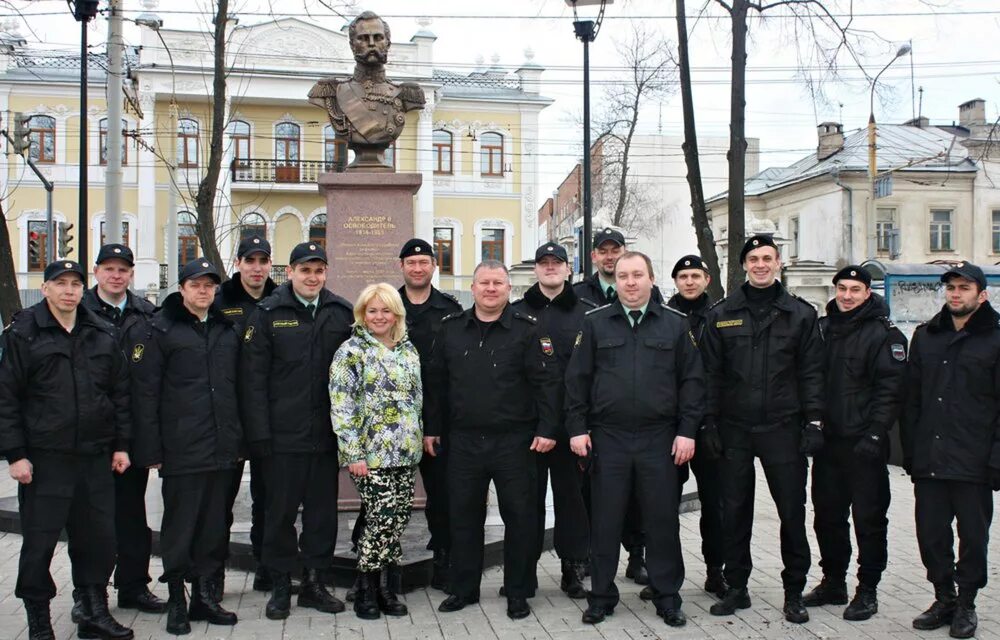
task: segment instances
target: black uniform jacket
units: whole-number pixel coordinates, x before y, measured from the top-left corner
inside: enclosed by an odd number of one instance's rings
[[[949,311],[945,308],[928,323],[918,326],[913,336],[907,370],[904,416],[901,422],[904,457],[912,461],[912,477],[954,480],[982,483],[989,482],[990,468],[1000,470],[1000,317],[989,303],[984,303],[969,319],[962,331],[956,332]]]
[[[826,393],[824,427],[827,436],[849,438],[859,437],[870,429],[889,430],[898,418],[902,407],[907,341],[901,331],[888,320],[889,310],[881,296],[873,293],[868,300],[852,313],[841,313],[832,299],[827,306],[827,315],[819,320],[826,357]]]
[[[610,302],[607,297],[606,292],[606,287],[601,280],[597,272],[595,272],[589,277],[575,284],[573,288],[576,296],[586,304],[594,308],[606,305]],[[651,297],[651,303],[660,304],[663,302],[662,294],[657,286],[654,285]]]
[[[662,304],[649,303],[645,314],[634,331],[620,301],[587,313],[566,373],[566,428],[571,437],[596,429],[614,429],[637,430],[666,429],[678,435],[693,438],[703,419],[705,407],[703,364],[686,316]]]
[[[155,305],[129,291],[126,292],[126,303],[124,311],[117,323],[113,311],[114,307],[107,304],[98,297],[96,287],[85,291],[81,305],[93,312],[102,319],[116,327],[120,346],[126,357],[130,357],[135,345],[142,341],[148,333],[149,323],[156,309]]]
[[[132,433],[128,366],[117,342],[114,328],[81,305],[77,310],[76,324],[71,335],[57,322],[44,300],[15,315],[11,324],[4,333],[0,369],[0,451],[12,462],[30,455],[35,451],[90,455],[112,451],[128,451]]]
[[[745,293],[746,283],[709,309],[703,339],[699,344],[704,360],[707,377],[708,408],[706,420],[756,431],[765,431],[780,427],[802,427],[802,421],[822,420],[825,393],[823,369],[824,353],[818,330],[817,314],[809,303],[791,294],[779,283],[775,283],[778,291],[767,316],[757,323],[752,316]]]
[[[707,293],[704,293],[695,300],[690,302],[685,299],[678,293],[671,297],[666,304],[671,308],[686,314],[692,333],[699,344],[703,338],[707,314],[711,304]]]
[[[259,300],[252,297],[243,286],[241,280],[241,275],[238,271],[227,281],[218,286],[214,306],[224,315],[231,320],[238,330],[242,333]],[[261,300],[271,295],[278,286],[269,276],[265,283]]]
[[[319,294],[315,319],[295,296],[289,282],[276,288],[273,294],[260,303],[247,324],[243,339],[240,382],[242,413],[251,449],[256,452],[270,447],[275,453],[310,453],[335,451],[336,444],[330,421],[329,370],[335,352],[350,335],[354,309],[346,300],[324,289]]]
[[[435,340],[427,378],[429,382],[425,398],[428,405],[425,432],[426,436],[442,436],[446,425],[453,431],[508,433],[533,432],[538,436],[554,439],[559,435],[559,385],[561,380],[554,347],[539,331],[534,317],[521,311],[516,311],[508,304],[497,321],[491,323],[484,333],[472,307],[460,313],[446,316]]]
[[[426,367],[431,355],[434,338],[441,325],[441,319],[450,314],[462,312],[462,308],[457,299],[432,287],[428,300],[423,305],[413,305],[406,296],[405,287],[400,287],[398,291],[403,301],[406,312],[407,331],[410,339],[420,355],[422,367]]]
[[[511,304],[514,311],[522,311],[537,318],[539,334],[551,340],[561,371],[565,371],[572,353],[575,340],[582,327],[585,313],[593,307],[582,302],[576,295],[572,287],[567,283],[560,294],[551,300],[541,292],[540,285],[536,283],[525,292],[523,298]]]
[[[136,433],[133,462],[141,467],[162,464],[161,475],[181,475],[233,468],[241,454],[243,431],[239,415],[236,384],[239,360],[240,334],[233,324],[215,308],[210,308],[207,322],[202,323],[184,307],[180,293],[173,293],[166,298],[161,309],[154,314],[146,342],[136,346],[131,358],[135,382]]]

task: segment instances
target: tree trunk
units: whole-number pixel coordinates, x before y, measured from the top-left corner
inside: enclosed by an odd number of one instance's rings
[[[708,289],[709,297],[713,300],[720,300],[724,295],[719,263],[713,232],[707,216],[701,173],[694,113],[685,11],[685,0],[676,0],[679,68],[684,127],[684,142],[682,146],[687,170],[686,177],[691,195],[692,223],[695,230],[700,254],[709,271],[711,278]]]
[[[22,309],[12,252],[7,221],[0,201],[0,318],[3,324],[9,324],[14,314]]]
[[[745,217],[744,208],[745,186],[745,156],[746,150],[745,123],[746,69],[747,54],[746,47],[748,0],[733,0],[730,11],[732,24],[731,95],[730,147],[727,156],[729,169],[728,182],[728,246],[727,291],[733,291],[745,281],[745,274],[739,260],[739,254],[745,241]]]

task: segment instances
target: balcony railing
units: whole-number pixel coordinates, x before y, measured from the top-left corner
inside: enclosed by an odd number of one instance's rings
[[[332,162],[305,160],[251,159],[235,159],[230,166],[233,183],[273,183],[296,184],[316,184],[320,174],[336,171],[336,163]]]

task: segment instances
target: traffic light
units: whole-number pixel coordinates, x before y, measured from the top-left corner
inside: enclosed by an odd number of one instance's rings
[[[35,231],[30,231],[29,234],[28,250],[29,256],[29,264],[36,265],[41,263],[41,253],[42,249],[40,239],[41,241],[40,235]]]
[[[78,22],[86,22],[96,17],[98,12],[99,0],[75,0],[73,9],[74,17]]]
[[[14,129],[11,142],[14,154],[22,155],[30,148],[31,142],[30,117],[26,117],[19,113],[14,113]]]
[[[73,224],[62,222],[58,222],[58,256],[65,259],[73,250],[70,244],[74,237],[68,234],[73,229]]]

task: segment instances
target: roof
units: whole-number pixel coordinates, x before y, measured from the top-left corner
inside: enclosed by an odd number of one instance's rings
[[[432,81],[441,85],[441,91],[444,96],[457,99],[505,99],[512,100],[551,103],[552,99],[536,94],[529,94],[523,91],[519,77],[496,71],[475,71],[467,75],[441,69],[433,69]]]
[[[22,50],[11,55],[15,64],[4,73],[8,79],[22,78],[28,80],[62,80],[79,82],[80,72],[80,55],[76,53],[49,52],[36,50]],[[88,66],[88,83],[105,83],[109,63],[107,52],[90,52],[87,58]],[[139,61],[133,50],[127,49],[122,61],[127,70]]]

